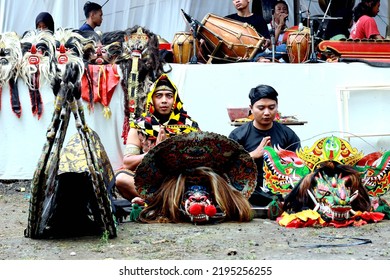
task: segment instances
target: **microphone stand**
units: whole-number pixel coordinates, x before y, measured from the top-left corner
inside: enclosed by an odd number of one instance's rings
[[[184,17],[190,25],[192,33],[194,39],[193,48],[193,55],[190,59],[189,63],[192,64],[196,64],[198,63],[198,59],[196,53],[196,45],[197,31],[199,26],[202,26],[202,24],[191,16],[186,13],[185,13],[183,9],[181,9],[181,11]]]
[[[275,62],[275,31],[274,27],[275,21],[274,23],[274,18],[272,15],[272,24],[268,24],[268,29],[270,34],[271,42],[272,59],[272,62]]]
[[[329,0],[329,2],[326,10],[319,26],[317,31],[316,36],[318,36],[321,31],[322,27],[323,27],[324,21],[327,16],[329,9],[332,3],[332,0]]]
[[[272,33],[271,37],[272,53],[272,62],[275,62],[275,37]]]
[[[308,60],[303,63],[311,63],[326,62],[322,60],[319,60],[317,57],[317,53],[316,53],[314,45],[315,45],[315,37],[313,23],[313,19],[310,19],[310,35],[312,39],[311,40],[311,52],[309,60]]]
[[[196,64],[198,63],[198,59],[196,53],[196,46],[197,30],[199,25],[198,25],[196,21],[191,21],[191,26],[192,34],[194,39],[193,46],[193,55],[190,59],[189,63],[192,64]]]
[[[310,18],[310,7],[312,0],[309,1],[308,12],[308,23],[310,23],[310,28],[311,46],[311,53],[309,58],[310,59],[302,63],[311,63],[326,62],[317,58],[317,54],[315,50],[315,40],[314,27],[314,23],[312,18]],[[329,6],[328,7],[329,9]]]

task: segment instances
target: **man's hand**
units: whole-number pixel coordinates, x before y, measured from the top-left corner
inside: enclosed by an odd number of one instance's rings
[[[166,133],[165,128],[161,126],[157,137],[156,144],[157,145],[166,139],[167,139],[167,137]]]
[[[264,147],[267,146],[271,146],[271,137],[269,136],[265,136],[267,137],[264,137],[257,148],[253,151],[249,153],[251,157],[255,159],[263,157],[264,153]]]
[[[266,38],[265,38],[261,45],[261,47],[262,51],[263,51],[271,46],[271,40]]]
[[[155,146],[155,141],[152,141],[149,139],[144,135],[140,133],[138,134],[141,144],[142,148],[142,152],[145,153],[149,152],[149,150]]]
[[[288,14],[286,13],[280,13],[279,16],[279,26],[283,28],[285,24],[287,19],[288,19]]]

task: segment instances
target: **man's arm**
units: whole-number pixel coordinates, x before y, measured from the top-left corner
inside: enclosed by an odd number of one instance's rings
[[[146,153],[143,153],[142,146],[141,142],[138,136],[138,132],[137,129],[131,128],[128,134],[126,146],[126,149],[129,150],[129,153],[124,155],[123,162],[123,167],[127,169],[132,170],[134,171],[138,165],[139,165]]]
[[[139,137],[137,129],[131,128],[128,134],[127,142],[126,146],[130,148],[129,149],[134,151],[124,156],[123,163],[124,168],[134,171],[139,164],[140,164],[144,157],[147,153],[151,149],[156,145],[165,140],[167,136],[163,127],[161,127],[156,141],[152,141],[144,137]]]

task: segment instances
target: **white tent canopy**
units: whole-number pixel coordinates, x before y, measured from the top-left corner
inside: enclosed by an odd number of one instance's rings
[[[173,39],[175,33],[189,30],[189,26],[181,15],[181,9],[195,18],[200,21],[209,13],[211,13],[222,16],[235,12],[235,10],[231,0],[119,0],[110,0],[103,6],[103,23],[97,30],[104,32],[118,30],[123,30],[138,25],[145,27],[169,41]],[[46,11],[52,14],[55,21],[55,27],[67,27],[76,28],[80,27],[85,20],[83,12],[83,6],[86,0],[0,0],[0,28],[1,32],[15,31],[21,36],[26,30],[35,29],[35,18],[41,11]],[[300,2],[299,10],[304,11],[309,10],[311,15],[320,15],[324,13],[321,9],[318,0],[287,0],[290,8],[290,15],[289,22],[293,25],[293,12],[294,2]],[[388,1],[381,0],[381,6],[379,15],[375,18],[378,24],[380,31],[383,36],[386,34],[386,27],[389,21],[388,8]],[[93,0],[102,5],[107,1],[105,0]],[[356,0],[355,4],[361,1]]]

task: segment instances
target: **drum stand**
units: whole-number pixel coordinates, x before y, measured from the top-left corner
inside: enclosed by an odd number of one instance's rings
[[[275,30],[273,26],[275,26],[275,23],[273,15],[272,18],[272,26],[271,24],[267,24],[268,30],[270,34],[271,43],[272,51],[272,62],[275,62]]]
[[[193,46],[193,55],[190,59],[189,63],[192,64],[196,64],[198,63],[198,59],[196,53],[196,46],[197,30],[199,26],[197,22],[196,21],[192,21],[191,23],[191,27],[192,33],[194,39]]]
[[[326,62],[317,58],[317,53],[314,46],[315,45],[315,41],[322,28],[324,21],[327,16],[329,9],[332,3],[332,0],[329,0],[329,2],[326,10],[316,34],[314,34],[313,21],[313,19],[310,19],[310,26],[311,46],[311,52],[309,60],[303,63],[311,63]],[[309,5],[310,7],[311,0],[310,1]],[[338,18],[333,18],[336,19]]]
[[[313,19],[310,19],[310,28],[311,46],[311,52],[310,56],[308,60],[302,63],[319,63],[326,62],[317,58],[317,53],[315,49],[315,37],[316,39],[314,32],[313,23]]]

